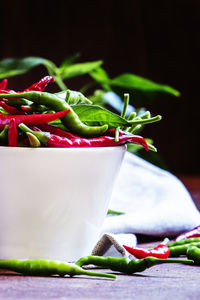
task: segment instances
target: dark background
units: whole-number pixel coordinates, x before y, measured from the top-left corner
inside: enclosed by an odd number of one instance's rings
[[[79,62],[103,59],[103,66],[111,77],[127,72],[134,73],[158,82],[170,85],[181,92],[181,98],[167,97],[161,97],[153,102],[144,101],[144,105],[155,114],[160,113],[164,119],[158,124],[151,125],[142,132],[144,136],[153,138],[160,154],[170,171],[177,174],[200,174],[200,164],[198,143],[199,139],[200,102],[199,95],[199,54],[200,0],[180,1],[155,1],[151,0],[133,1],[79,1],[46,1],[30,0],[28,1],[1,1],[0,34],[1,38],[0,59],[11,57],[16,58],[28,56],[38,56],[47,58],[53,61],[58,65],[68,56],[77,52],[81,54]],[[40,79],[46,72],[44,68],[38,67],[25,75],[10,79],[8,87],[20,90]],[[79,82],[72,80],[70,88],[80,88],[83,79],[79,78]]]

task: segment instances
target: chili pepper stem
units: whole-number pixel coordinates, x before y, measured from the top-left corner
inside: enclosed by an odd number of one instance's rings
[[[133,125],[139,124],[139,125],[152,123],[155,122],[160,121],[162,119],[161,115],[157,115],[157,116],[150,118],[145,119],[141,119],[135,120],[137,119],[131,120],[129,120],[129,123]]]
[[[146,263],[148,268],[149,268],[155,265],[165,263],[179,263],[189,265],[193,265],[194,263],[194,261],[192,260],[186,259],[188,260],[184,259],[161,259],[153,257],[148,257],[144,258],[144,259]]]
[[[170,242],[169,238],[165,237],[167,238],[163,238],[165,239],[160,243],[166,245]]]
[[[123,111],[122,109],[121,117],[125,118],[126,117],[126,113],[129,102],[129,95],[130,94],[126,93],[124,95],[124,102]]]
[[[116,275],[108,273],[104,273],[96,272],[88,271],[84,269],[80,268],[80,272],[79,273],[77,268],[76,271],[77,269],[77,275],[85,275],[98,277],[102,277],[116,279]]]
[[[117,127],[115,130],[115,142],[118,142],[119,140],[119,131],[120,127]]]
[[[50,137],[50,134],[47,132],[34,131],[29,128],[29,127],[22,123],[21,122],[18,126],[20,129],[26,133],[30,133],[36,137],[39,141],[46,145]]]

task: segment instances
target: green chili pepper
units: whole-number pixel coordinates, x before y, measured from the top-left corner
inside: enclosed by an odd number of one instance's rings
[[[8,138],[8,131],[9,125],[5,125],[4,128],[0,133],[0,144],[7,144]]]
[[[181,255],[186,255],[187,250],[190,245],[199,246],[200,246],[200,241],[199,243],[197,242],[193,242],[195,243],[190,243],[174,246],[170,247],[172,246],[168,246],[170,250],[170,255],[168,256],[173,257],[177,257]]]
[[[195,265],[200,265],[200,246],[198,246],[198,247],[192,244],[188,247],[186,254],[188,259],[192,259],[193,260]]]
[[[34,103],[30,105],[21,105],[20,108],[25,112],[29,112],[40,113],[44,112],[48,110],[47,107],[46,107],[42,105],[34,104]],[[11,103],[12,105],[12,101],[10,101]]]
[[[167,245],[170,247],[181,245],[187,244],[195,242],[199,242],[200,244],[200,237],[192,237],[194,238],[190,238],[182,240],[172,242]]]
[[[35,103],[47,106],[56,111],[61,111],[70,109],[70,113],[62,118],[63,123],[71,132],[76,133],[82,136],[87,137],[92,137],[101,136],[108,129],[108,125],[98,126],[88,126],[81,122],[77,115],[66,101],[53,94],[45,92],[31,91],[29,92],[18,93],[4,94],[0,94],[0,98],[4,98],[8,99],[13,98],[24,98],[29,100]]]
[[[139,117],[132,120],[129,120],[129,123],[133,125],[137,125],[137,124],[141,125],[146,124],[153,123],[161,120],[163,118],[159,115],[157,115],[157,116],[149,118],[141,118],[139,115]]]
[[[132,120],[136,117],[137,113],[135,112],[131,112],[129,116],[128,115],[127,120]]]
[[[115,215],[121,215],[125,214],[125,212],[117,211],[109,209],[108,208],[107,214],[110,215],[108,214]]]
[[[128,259],[124,258],[109,257],[91,256],[87,256],[89,257],[84,257],[80,259],[76,262],[77,265],[83,267],[81,266],[92,264],[99,267],[109,268],[109,269],[127,274],[132,274],[137,272],[141,272],[155,265],[166,263],[172,263],[193,264],[193,260],[173,259],[160,259],[153,257],[149,257],[142,259],[137,260],[135,259],[129,261]]]
[[[21,107],[21,105],[31,105],[32,103],[32,102],[26,99],[22,98],[23,99],[13,99],[11,103],[11,101],[6,101],[6,103],[9,102],[9,106],[10,105],[14,107]]]
[[[75,275],[84,275],[100,277],[115,278],[116,278],[116,276],[112,274],[95,272],[88,271],[84,269],[83,269],[77,265],[72,263],[67,263],[55,260],[37,259],[29,259],[31,260],[26,260],[22,261],[18,260],[0,260],[0,269],[3,269],[12,271],[20,273],[27,275],[43,276],[60,275],[58,276],[70,275],[71,277]]]

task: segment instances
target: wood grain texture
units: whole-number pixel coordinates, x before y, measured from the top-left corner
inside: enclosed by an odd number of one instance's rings
[[[117,275],[117,280],[99,279],[82,277],[68,278],[50,278],[1,275],[0,278],[0,299],[70,299],[140,299],[167,299],[167,297],[176,297],[176,299],[198,299],[199,293],[199,283],[200,269],[199,267],[170,264],[153,267],[141,273],[138,273],[131,276],[123,275]]]

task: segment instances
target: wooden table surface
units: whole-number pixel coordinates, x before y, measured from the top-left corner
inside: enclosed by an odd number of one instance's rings
[[[38,277],[15,275],[3,272],[0,275],[0,299],[32,299],[36,300],[41,299],[58,299],[62,300],[67,299],[151,299],[180,299],[200,299],[200,267],[194,266],[186,266],[179,264],[167,264],[155,266],[141,273],[138,273],[130,276],[119,274],[116,280],[79,277],[70,278],[68,277],[63,278],[55,277]],[[200,177],[194,177],[178,176],[190,192],[197,207],[200,209]],[[152,241],[151,245],[156,244]]]

